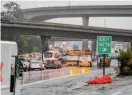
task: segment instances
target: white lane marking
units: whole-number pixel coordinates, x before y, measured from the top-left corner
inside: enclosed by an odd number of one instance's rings
[[[73,75],[73,76],[70,75],[56,78],[45,80],[40,81],[36,82],[23,85],[20,86],[23,87],[24,87],[33,85],[42,83],[53,80],[58,79],[63,79],[64,78],[77,76],[82,75],[88,74],[89,73],[83,73],[85,74],[80,73],[82,74]],[[92,72],[90,74],[94,74],[99,73],[97,72],[102,70],[98,70],[96,71],[90,71]],[[28,91],[23,91],[25,92],[21,92],[21,95],[23,93],[30,92]],[[106,72],[107,72],[107,71],[106,70]],[[112,71],[112,73],[113,73],[113,72]]]
[[[111,94],[113,95],[117,95],[123,93],[121,92],[117,92],[115,93]]]
[[[21,87],[23,87],[33,85],[38,84],[49,81],[57,79],[65,78],[71,76],[69,75],[64,77],[60,77],[49,79],[40,81],[27,84],[21,85]]]
[[[21,85],[21,87],[29,86],[42,83],[45,82],[58,79],[63,79],[64,78],[76,76],[88,74],[90,72],[82,74],[81,72],[81,74],[71,75],[73,76],[69,75],[61,77],[54,78],[45,80],[40,81],[27,84]],[[95,73],[98,73],[98,71],[101,71],[99,70],[97,71],[93,71],[89,74],[93,73],[91,74]]]
[[[61,77],[54,78],[40,81],[27,84],[20,85],[22,86],[20,87],[24,87],[38,84],[46,82],[53,80],[66,78],[71,77],[82,75],[88,74],[89,73],[90,74],[99,73],[97,72],[102,70],[98,70],[96,71],[92,71],[87,73],[83,73],[74,75],[69,75]],[[107,71],[106,70],[106,72],[107,72]]]

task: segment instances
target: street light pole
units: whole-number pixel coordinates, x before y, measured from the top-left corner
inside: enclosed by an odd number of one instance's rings
[[[70,6],[70,0],[68,0],[68,6]]]

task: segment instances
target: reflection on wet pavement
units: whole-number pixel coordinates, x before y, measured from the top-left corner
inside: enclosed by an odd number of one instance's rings
[[[91,69],[90,67],[64,67],[66,68],[56,69],[46,69],[41,71],[37,71],[25,72],[23,73],[23,77],[21,83],[22,84],[24,84],[34,82],[41,80],[44,80],[54,78],[65,76],[71,75],[72,76],[79,74],[88,73],[92,70]]]

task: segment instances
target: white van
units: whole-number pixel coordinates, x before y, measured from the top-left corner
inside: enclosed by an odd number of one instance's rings
[[[12,81],[13,77],[11,76],[14,76],[15,70],[15,57],[12,56],[17,56],[18,52],[18,50],[16,42],[2,41],[0,41],[1,48],[1,52],[0,67],[1,65],[0,71],[0,75],[1,81],[0,79],[1,89],[1,94],[4,95],[13,95],[14,91],[13,93],[14,90],[13,89],[14,86],[12,85],[14,85]],[[17,93],[17,95],[20,95],[20,93]]]

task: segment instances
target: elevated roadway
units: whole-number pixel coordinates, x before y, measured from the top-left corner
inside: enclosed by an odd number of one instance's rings
[[[25,18],[32,21],[43,21],[55,18],[68,17],[82,17],[82,22],[83,26],[88,26],[89,24],[89,17],[132,17],[132,5],[97,5],[99,6],[95,5],[91,5],[93,6],[71,6],[55,7],[44,7],[28,9],[22,10],[23,13]],[[83,39],[83,49],[87,49],[88,43],[87,44],[88,40],[89,39]],[[95,40],[92,41],[96,42]]]
[[[34,35],[47,36],[64,37],[72,38],[89,39],[96,39],[98,35],[99,36],[111,36],[113,37],[113,41],[128,41],[132,40],[132,30],[115,29],[109,28],[94,27],[88,26],[71,25],[64,24],[48,23],[41,23],[25,22],[11,22],[9,23],[2,23],[1,26],[2,34],[5,33],[19,35],[19,34],[24,35]]]
[[[56,7],[42,7],[38,8],[26,9],[22,10],[23,13],[25,18],[32,20],[38,21],[42,21],[55,18],[66,17],[83,17],[83,20],[87,20],[89,19],[86,17],[128,17],[132,16],[132,5],[100,5],[96,6],[94,5],[92,6],[72,6]],[[86,21],[84,21],[84,23],[85,24],[87,24]]]

